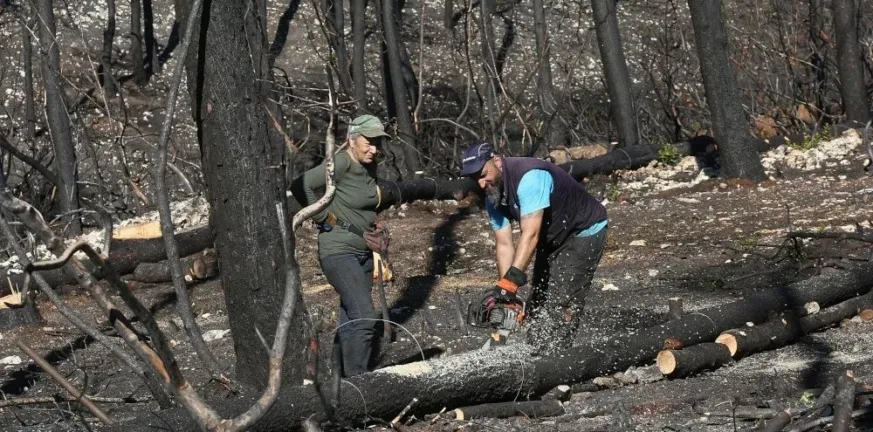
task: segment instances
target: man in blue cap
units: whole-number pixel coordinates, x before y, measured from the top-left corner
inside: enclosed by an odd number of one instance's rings
[[[495,153],[492,144],[480,143],[467,148],[462,155],[462,175],[473,177],[486,195],[486,208],[495,236],[499,282],[483,296],[481,307],[488,310],[498,303],[516,302],[518,289],[527,283],[526,270],[535,256],[532,289],[529,301],[530,319],[527,325],[528,342],[547,352],[569,347],[573,342],[587,295],[606,242],[607,216],[605,207],[564,170],[549,162],[529,157],[504,157]],[[517,244],[513,242],[511,221],[519,223],[520,235]]]

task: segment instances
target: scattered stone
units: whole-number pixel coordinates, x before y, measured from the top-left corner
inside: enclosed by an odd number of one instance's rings
[[[618,387],[622,384],[614,377],[598,377],[591,380],[594,384],[601,388],[611,389],[612,388]]]
[[[204,332],[203,337],[204,341],[208,342],[224,338],[227,334],[231,333],[229,329],[223,330],[211,330]]]
[[[0,364],[5,365],[18,365],[22,363],[22,361],[21,357],[14,355],[10,356],[8,356],[1,359],[0,360]]]
[[[635,240],[631,242],[630,242],[629,246],[639,246],[641,247],[646,246],[646,241],[644,240]]]
[[[617,286],[611,283],[606,283],[601,290],[602,291],[617,291],[619,290]]]

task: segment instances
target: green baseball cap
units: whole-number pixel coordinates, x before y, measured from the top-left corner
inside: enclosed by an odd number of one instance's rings
[[[390,135],[386,133],[382,122],[377,117],[368,114],[362,115],[356,118],[349,123],[348,134],[356,133],[362,135],[368,138],[383,137],[390,137]]]

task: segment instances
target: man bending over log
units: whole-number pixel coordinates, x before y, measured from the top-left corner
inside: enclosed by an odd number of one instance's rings
[[[605,207],[566,172],[552,163],[534,158],[520,157],[504,157],[495,153],[491,144],[481,143],[467,148],[462,155],[462,175],[471,176],[486,194],[486,208],[495,236],[499,280],[494,288],[489,289],[481,301],[482,310],[489,310],[499,303],[517,302],[516,292],[527,283],[526,271],[535,254],[532,290],[528,304],[530,319],[525,325],[528,343],[537,347],[544,353],[567,348],[572,345],[594,274],[601,258],[607,235],[607,215]],[[517,244],[513,243],[511,220],[519,224],[521,233]]]

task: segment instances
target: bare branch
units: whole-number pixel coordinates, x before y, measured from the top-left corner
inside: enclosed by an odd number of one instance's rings
[[[177,244],[174,235],[174,226],[172,219],[166,182],[167,154],[167,146],[172,126],[182,74],[185,62],[179,60],[174,67],[167,107],[157,148],[157,157],[156,190],[161,227],[167,257],[171,272],[174,289],[177,297],[176,310],[181,319],[185,330],[198,356],[212,373],[228,381],[221,373],[221,368],[203,339],[201,331],[192,313],[185,280]],[[182,53],[187,53],[203,0],[196,0],[191,9],[180,49]]]

